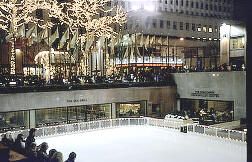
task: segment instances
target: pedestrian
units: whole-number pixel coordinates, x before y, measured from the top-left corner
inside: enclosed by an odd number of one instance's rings
[[[74,152],[72,152],[70,153],[68,159],[64,162],[75,162],[76,157],[76,153]]]
[[[31,144],[31,143],[35,142],[35,133],[36,129],[35,128],[31,128],[29,132],[29,134],[27,138],[26,139],[25,145],[25,149],[28,149]]]

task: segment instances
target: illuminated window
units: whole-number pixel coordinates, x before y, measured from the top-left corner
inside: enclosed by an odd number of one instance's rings
[[[201,32],[201,24],[198,24],[197,29],[198,32]]]
[[[213,31],[212,27],[209,27],[208,31],[209,29],[209,33],[212,33]]]
[[[234,37],[236,38],[231,38],[230,41],[230,45],[231,47],[229,48],[234,49],[244,49],[245,45],[245,38],[243,37]]]
[[[205,26],[203,26],[203,32],[207,32],[207,27]]]

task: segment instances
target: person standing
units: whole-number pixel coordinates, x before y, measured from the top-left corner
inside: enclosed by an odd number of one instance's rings
[[[75,152],[71,152],[69,155],[69,158],[64,162],[75,162],[76,157],[76,153]]]
[[[25,149],[28,149],[33,142],[35,142],[35,133],[36,129],[35,128],[31,128],[29,132],[29,134],[27,138],[26,139],[25,145]]]

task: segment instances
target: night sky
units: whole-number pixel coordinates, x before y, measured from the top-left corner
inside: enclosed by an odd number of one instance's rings
[[[234,17],[236,20],[240,20],[245,21],[247,17],[248,18],[250,17],[251,19],[252,5],[252,1],[250,0],[234,0]],[[249,11],[251,12],[248,12]]]

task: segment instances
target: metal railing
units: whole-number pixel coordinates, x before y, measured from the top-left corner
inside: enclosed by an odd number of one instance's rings
[[[227,139],[241,141],[246,143],[246,132],[241,131],[231,130],[224,129],[201,125],[195,124],[185,124],[182,122],[168,120],[162,119],[158,119],[145,117],[143,118],[122,118],[102,120],[78,123],[53,126],[46,127],[36,128],[36,137],[42,137],[62,135],[67,134],[76,133],[101,129],[109,128],[113,128],[125,126],[134,126],[138,125],[143,126],[151,126],[172,129],[186,133],[187,132],[196,133],[209,136],[213,136]],[[21,130],[17,131],[9,132],[14,138],[20,133],[24,134],[25,138],[28,136],[29,130]]]

